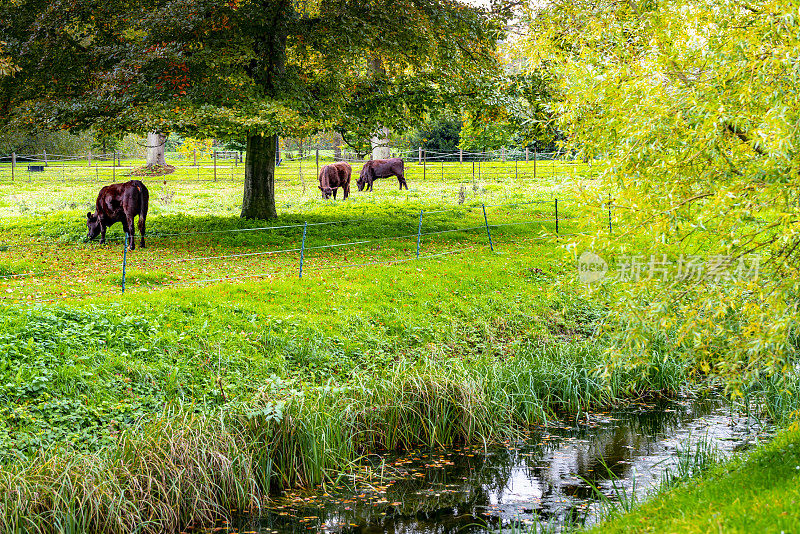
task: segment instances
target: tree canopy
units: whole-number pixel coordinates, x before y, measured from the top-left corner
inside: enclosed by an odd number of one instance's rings
[[[0,38],[20,71],[0,80],[0,98],[4,122],[21,126],[42,125],[73,130],[93,127],[99,132],[176,132],[190,136],[248,140],[243,217],[274,217],[274,135],[306,136],[328,126],[366,140],[380,125],[403,131],[422,122],[430,110],[478,103],[498,69],[495,47],[502,26],[488,12],[451,0],[377,0],[362,2],[351,0],[130,0],[102,3],[95,0],[20,0],[0,5]]]
[[[761,0],[744,2],[723,0],[607,1],[557,0],[527,11],[530,35],[523,48],[532,65],[542,60],[556,66],[558,77],[557,111],[571,147],[588,156],[605,156],[599,187],[590,188],[597,204],[605,206],[611,194],[617,216],[625,219],[624,234],[588,243],[608,257],[628,253],[633,242],[646,253],[640,260],[672,260],[698,254],[709,260],[729,261],[731,268],[690,280],[685,278],[669,282],[645,275],[636,284],[609,284],[603,287],[624,311],[616,319],[630,325],[619,338],[625,354],[645,356],[660,342],[696,360],[699,372],[718,372],[745,380],[764,373],[778,376],[794,368],[797,349],[800,231],[800,193],[798,135],[800,100],[796,79],[800,68],[800,25],[796,2]],[[748,257],[761,263],[758,277],[736,278],[735,267]]]

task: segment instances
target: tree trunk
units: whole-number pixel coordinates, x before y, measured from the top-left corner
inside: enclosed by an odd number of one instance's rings
[[[241,217],[249,219],[268,219],[278,217],[275,204],[274,187],[275,169],[277,150],[277,136],[273,135],[267,136],[255,135],[247,137],[247,143],[245,165],[245,171],[244,192]]]
[[[146,145],[147,149],[146,154],[146,164],[148,167],[157,166],[165,166],[165,147],[167,136],[168,135],[161,132],[150,132],[147,136],[147,140]]]
[[[391,155],[391,150],[389,146],[389,129],[383,126],[380,131],[376,135],[371,138],[372,154],[372,159],[388,159]]]

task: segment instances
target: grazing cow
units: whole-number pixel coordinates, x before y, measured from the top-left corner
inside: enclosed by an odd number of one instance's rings
[[[133,180],[125,183],[108,185],[101,188],[96,201],[96,210],[94,214],[87,212],[88,239],[93,240],[99,233],[101,237],[100,244],[105,243],[105,237],[106,229],[118,221],[122,223],[125,234],[129,236],[129,250],[135,250],[135,241],[134,216],[139,216],[138,225],[141,237],[141,247],[145,248],[145,223],[148,209],[149,193],[145,185],[139,180]]]
[[[357,184],[359,191],[363,191],[366,185],[367,191],[371,191],[373,186],[373,181],[378,178],[384,178],[392,176],[397,176],[400,189],[408,189],[406,181],[404,177],[404,163],[402,159],[398,158],[392,158],[388,159],[371,160],[364,163]]]
[[[337,162],[335,163],[326,165],[320,170],[319,179],[320,184],[319,188],[322,192],[323,198],[327,199],[332,196],[336,200],[337,188],[341,187],[344,195],[344,199],[348,198],[350,191],[350,184],[352,169],[348,163],[344,162]]]

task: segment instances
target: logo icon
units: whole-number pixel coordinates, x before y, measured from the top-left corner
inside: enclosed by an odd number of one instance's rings
[[[606,276],[608,271],[608,264],[603,258],[592,252],[584,251],[580,256],[578,260],[578,266],[579,278],[582,283],[589,284],[603,280]]]

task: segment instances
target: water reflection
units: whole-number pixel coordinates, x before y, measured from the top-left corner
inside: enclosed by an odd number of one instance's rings
[[[332,495],[322,492],[286,495],[259,517],[240,518],[233,527],[238,530],[264,533],[331,532],[359,534],[378,533],[451,534],[483,531],[483,523],[497,529],[512,522],[554,524],[593,521],[597,499],[591,485],[597,486],[612,499],[619,488],[642,493],[652,488],[666,469],[673,465],[679,448],[702,439],[711,440],[720,452],[728,452],[766,432],[758,421],[729,413],[717,400],[642,405],[615,412],[594,414],[578,422],[532,430],[522,442],[484,448],[465,447],[439,452],[418,452],[398,457],[375,457],[371,459],[372,470],[392,476],[359,482],[357,492]]]

